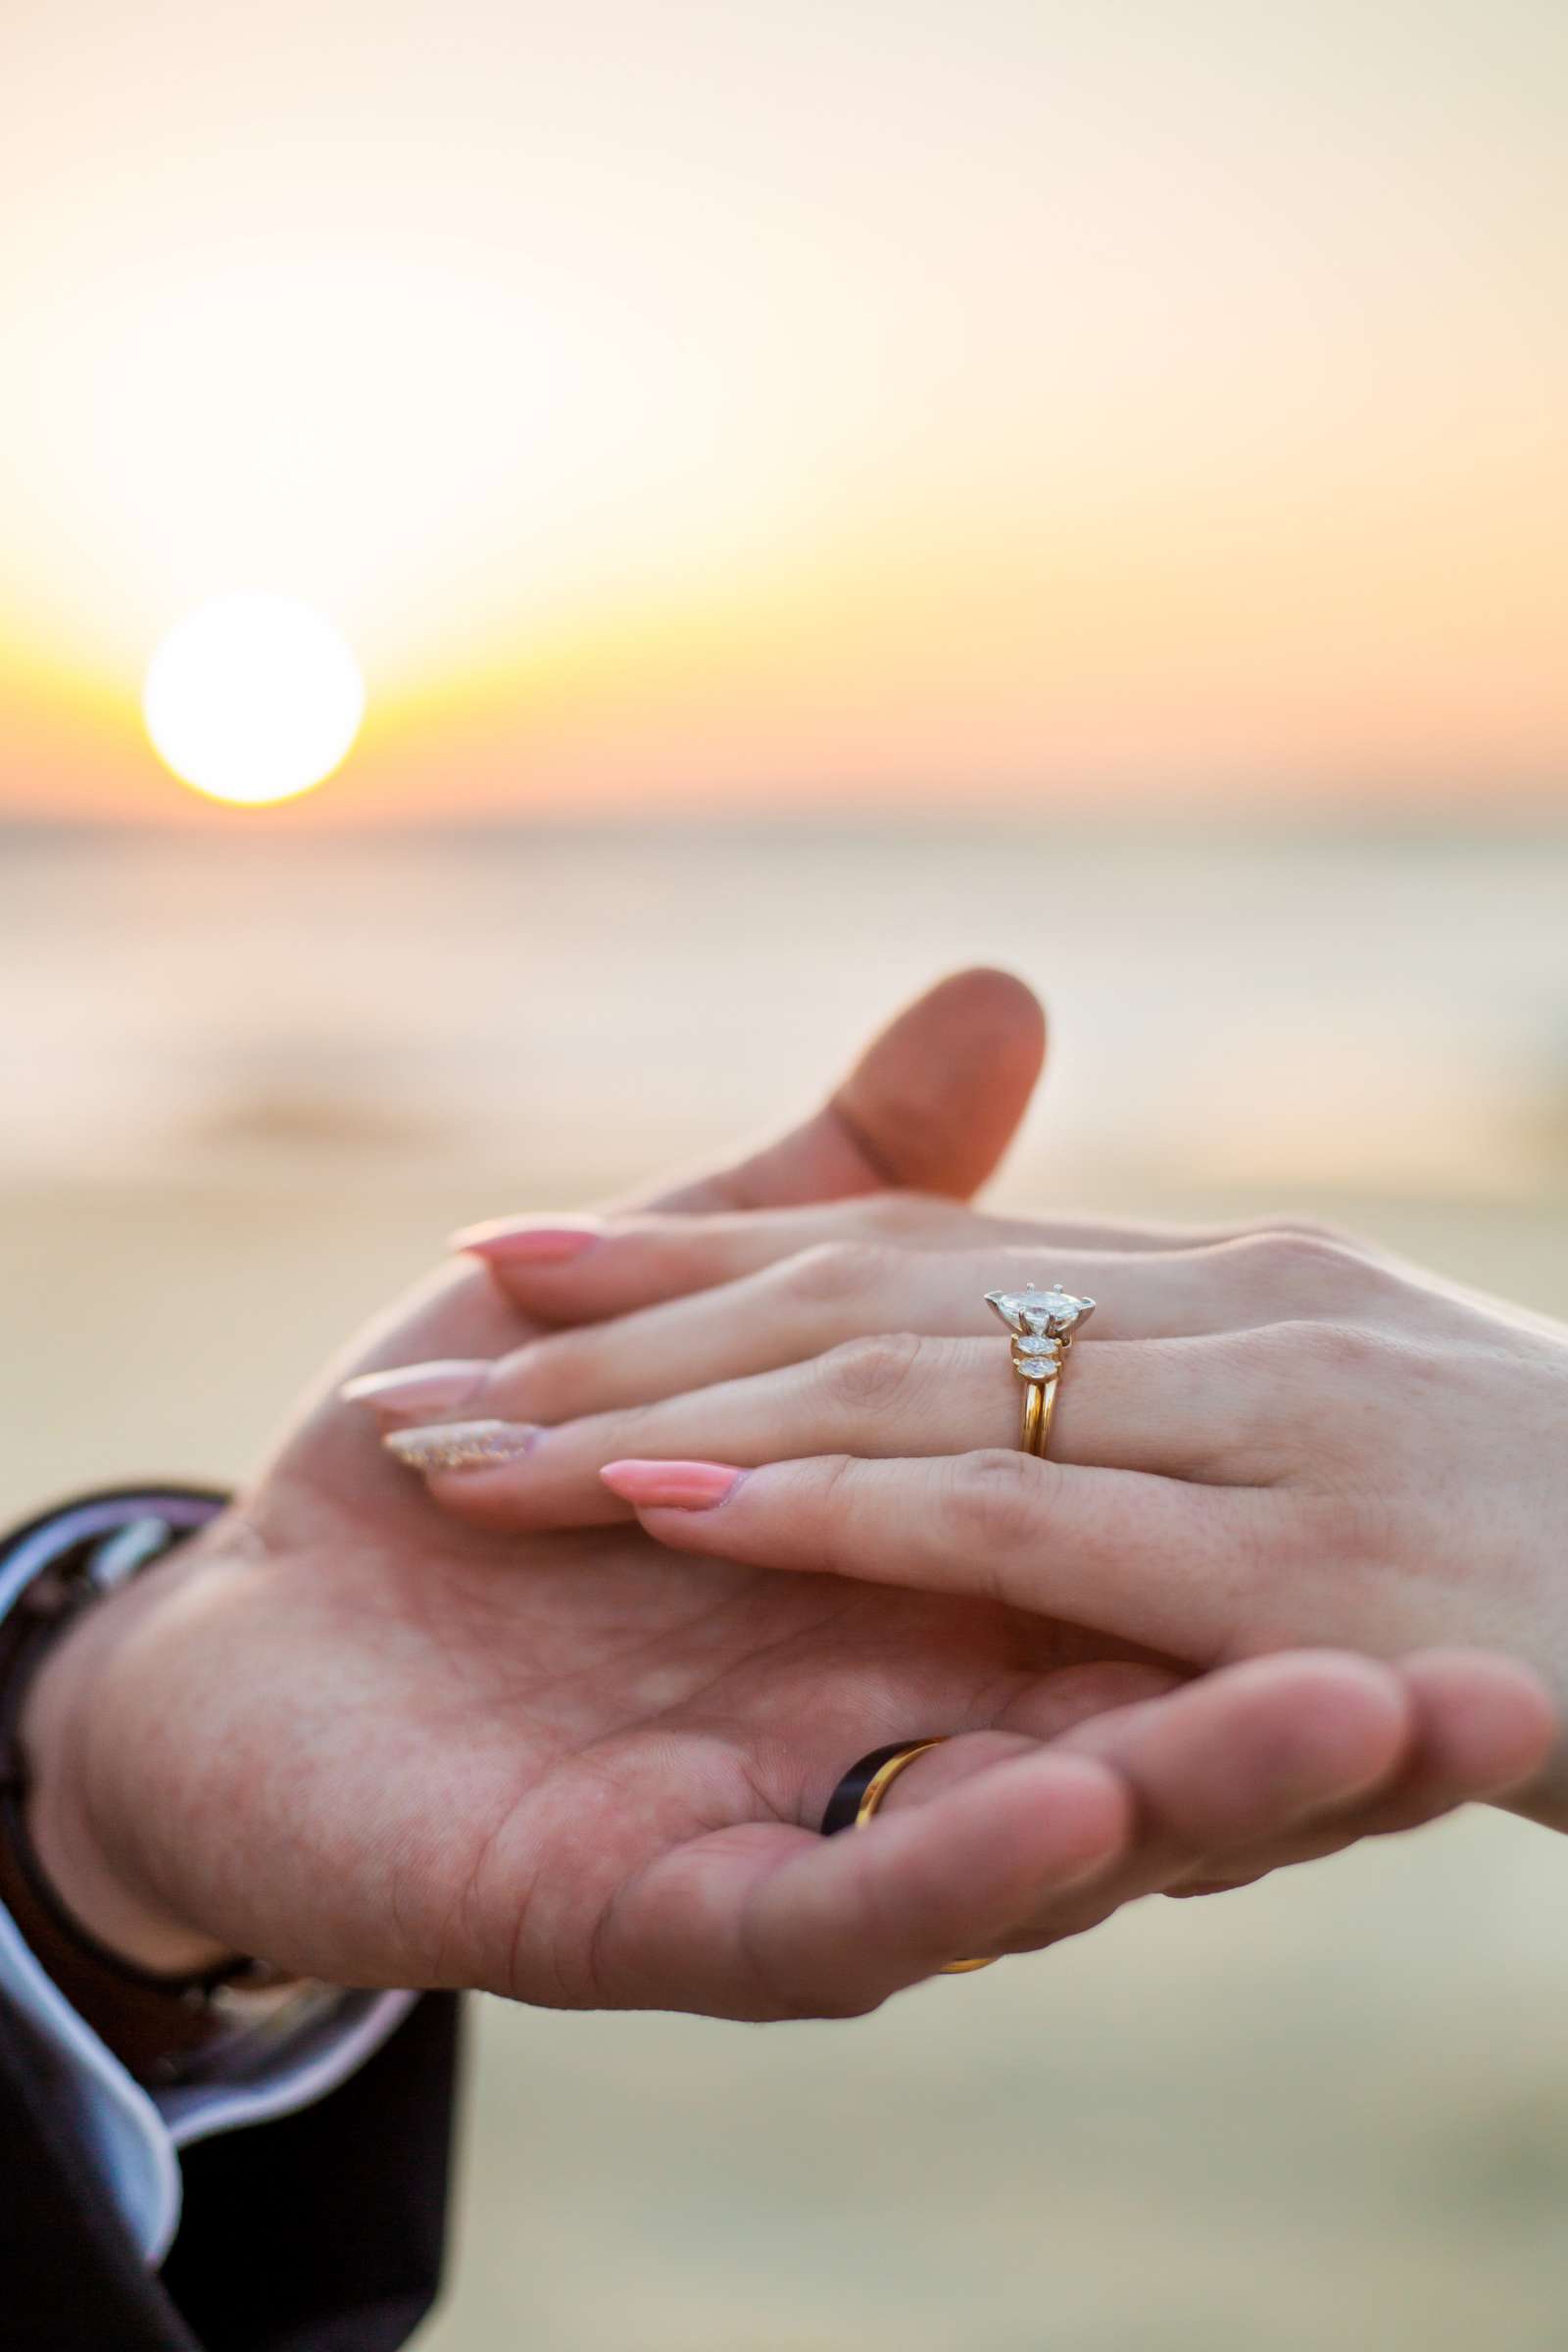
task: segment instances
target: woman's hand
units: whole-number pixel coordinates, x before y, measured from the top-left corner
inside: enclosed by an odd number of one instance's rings
[[[1568,1333],[1538,1318],[1466,1297],[1351,1245],[1299,1228],[1204,1238],[1005,1224],[910,1200],[767,1218],[609,1227],[542,1283],[514,1230],[478,1238],[514,1294],[526,1285],[555,1317],[602,1313],[617,1294],[647,1302],[620,1320],[559,1332],[494,1366],[447,1367],[447,1412],[480,1424],[466,1468],[459,1433],[393,1430],[388,1441],[455,1513],[489,1528],[596,1521],[629,1506],[662,1543],[684,1551],[982,1597],[1048,1612],[1204,1667],[1253,1652],[1321,1643],[1386,1656],[1452,1642],[1512,1651],[1568,1692],[1568,1614],[1560,1598],[1568,1525]],[[1020,1389],[982,1294],[1034,1277],[1101,1301],[1065,1366],[1049,1462],[1016,1450]],[[1529,1806],[1568,1827],[1568,1774],[1559,1767]],[[378,1402],[396,1420],[395,1386]]]

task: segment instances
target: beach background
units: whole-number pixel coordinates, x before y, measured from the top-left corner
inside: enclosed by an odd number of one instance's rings
[[[999,1192],[1018,1205],[1213,1221],[1314,1211],[1467,1282],[1568,1316],[1568,12],[1559,0],[61,0],[1,14],[0,410],[0,1510],[122,1476],[242,1472],[317,1362],[475,1216],[589,1204],[798,1116],[902,1000],[961,963],[1010,964],[1051,1005],[1052,1075]],[[1063,1952],[918,1990],[864,2023],[758,2030],[667,2017],[561,2017],[477,2004],[452,2288],[419,2352],[1549,2352],[1568,2344],[1568,1843],[1480,1815],[1202,1904],[1148,1903]]]
[[[213,827],[170,832],[15,827],[0,838],[0,1509],[17,1514],[55,1491],[156,1471],[224,1479],[243,1469],[314,1363],[475,1214],[582,1204],[764,1128],[808,1103],[859,1038],[931,976],[972,958],[1005,961],[1041,988],[1054,1018],[1053,1074],[999,1194],[1019,1204],[1205,1219],[1312,1208],[1467,1280],[1568,1315],[1568,830],[1547,821],[1121,816],[1026,810],[971,822],[531,825],[379,836]],[[861,2023],[758,2029],[663,2016],[563,2016],[477,2003],[453,2285],[420,2352],[1313,2352],[1330,2342],[1356,2352],[1557,2352],[1568,2325],[1568,1848],[1528,1825],[1478,1814],[1203,1904],[1148,1903],[1060,1952],[915,1991]]]

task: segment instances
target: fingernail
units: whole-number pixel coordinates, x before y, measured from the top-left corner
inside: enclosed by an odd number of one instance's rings
[[[401,1462],[418,1473],[463,1471],[493,1466],[527,1454],[539,1434],[535,1427],[491,1419],[427,1426],[391,1432],[382,1439],[383,1446]]]
[[[490,1262],[554,1264],[564,1263],[582,1254],[602,1238],[600,1228],[590,1223],[548,1225],[529,1220],[497,1219],[459,1230],[451,1239],[452,1250],[477,1255]]]
[[[664,1507],[701,1511],[715,1506],[731,1494],[745,1473],[738,1468],[710,1462],[625,1459],[602,1467],[600,1478],[614,1494],[638,1507]]]
[[[344,1401],[368,1405],[378,1411],[437,1414],[466,1401],[480,1389],[489,1367],[483,1360],[451,1359],[424,1362],[362,1374],[346,1382],[338,1393]]]

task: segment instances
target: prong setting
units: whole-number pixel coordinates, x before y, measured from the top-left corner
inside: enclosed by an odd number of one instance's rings
[[[1096,1300],[1069,1293],[1057,1283],[1043,1290],[1030,1283],[1020,1291],[997,1291],[986,1294],[986,1299],[1015,1339],[1015,1361],[1019,1345],[1030,1354],[1050,1342],[1067,1342],[1095,1310]]]

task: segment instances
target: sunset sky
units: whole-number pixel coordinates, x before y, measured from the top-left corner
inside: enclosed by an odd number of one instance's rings
[[[158,820],[197,809],[146,745],[137,697],[163,633],[211,595],[259,588],[306,600],[348,636],[369,686],[362,742],[311,808],[343,821],[601,808],[909,807],[1129,794],[1561,795],[1568,780],[1564,548],[1568,540],[1568,13],[1558,0],[275,0],[265,12],[196,0],[59,0],[10,12],[0,60],[0,812]]]

